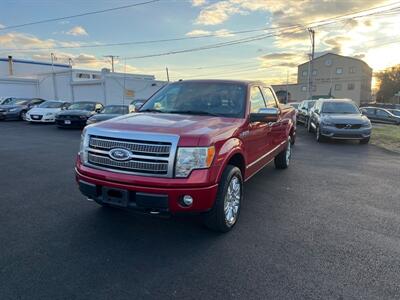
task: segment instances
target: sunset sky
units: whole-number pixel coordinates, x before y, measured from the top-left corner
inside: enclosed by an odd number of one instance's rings
[[[286,77],[289,72],[291,82],[295,81],[296,65],[305,61],[310,50],[310,40],[306,28],[312,26],[316,32],[316,54],[330,52],[362,58],[376,71],[400,62],[400,1],[374,0],[321,1],[313,0],[228,0],[224,1],[204,0],[162,0],[144,5],[103,13],[15,28],[6,27],[47,19],[61,17],[137,3],[146,0],[71,0],[67,1],[47,0],[3,0],[0,12],[0,57],[11,55],[16,58],[43,60],[49,61],[51,52],[55,53],[58,62],[68,62],[68,58],[72,58],[74,67],[81,68],[99,69],[111,66],[105,55],[119,55],[116,66],[117,71],[153,74],[159,79],[165,79],[165,67],[168,66],[172,80],[183,78],[207,78],[259,79],[272,83],[286,82]],[[178,39],[174,41],[134,44],[132,42],[161,40]],[[124,45],[93,47],[88,46],[117,43],[129,43]],[[189,52],[170,55],[163,54],[187,49]],[[142,57],[154,54],[161,54],[154,57]],[[212,49],[196,51],[203,47]],[[342,19],[331,19],[342,15]],[[221,44],[231,42],[229,46]]]

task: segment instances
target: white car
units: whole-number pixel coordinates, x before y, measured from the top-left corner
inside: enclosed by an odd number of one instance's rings
[[[70,104],[71,103],[60,101],[46,101],[41,104],[29,110],[26,114],[26,121],[32,122],[53,123],[55,122],[55,118],[56,114],[62,110],[66,109]]]

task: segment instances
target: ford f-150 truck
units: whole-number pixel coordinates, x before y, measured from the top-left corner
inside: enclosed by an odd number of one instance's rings
[[[114,206],[154,214],[200,213],[204,215],[205,224],[212,229],[226,233],[237,223],[243,199],[243,184],[273,159],[277,169],[284,169],[288,167],[296,135],[296,118],[294,108],[279,104],[272,88],[259,82],[216,80],[191,80],[170,83],[153,95],[136,113],[115,118],[98,124],[87,126],[82,134],[81,145],[76,164],[76,178],[81,192],[88,198],[103,206]]]

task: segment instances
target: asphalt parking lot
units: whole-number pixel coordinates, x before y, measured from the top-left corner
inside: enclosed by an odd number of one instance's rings
[[[74,181],[74,159],[79,145],[80,131],[60,130],[51,125],[32,125],[22,122],[0,122],[0,299],[217,299],[400,299],[400,156],[373,146],[348,142],[318,144],[301,127],[289,170],[277,171],[270,165],[247,183],[240,221],[234,230],[227,234],[216,234],[202,227],[198,219],[163,219],[135,215],[124,211],[103,209],[81,196]]]

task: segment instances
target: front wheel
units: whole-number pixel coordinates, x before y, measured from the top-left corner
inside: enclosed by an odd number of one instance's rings
[[[25,122],[26,118],[26,111],[21,111],[20,116],[20,120],[24,120]]]
[[[292,150],[291,143],[291,138],[289,137],[287,141],[287,147],[275,157],[274,161],[276,169],[285,169],[289,167],[291,156],[291,148]]]
[[[231,230],[237,222],[240,214],[241,203],[243,198],[243,178],[240,169],[232,165],[228,165],[222,175],[218,190],[216,199],[212,210],[205,215],[204,222],[207,227],[213,230],[221,232],[227,232]]]
[[[325,137],[321,134],[320,128],[318,125],[316,128],[316,140],[317,142],[321,142],[325,141]]]

